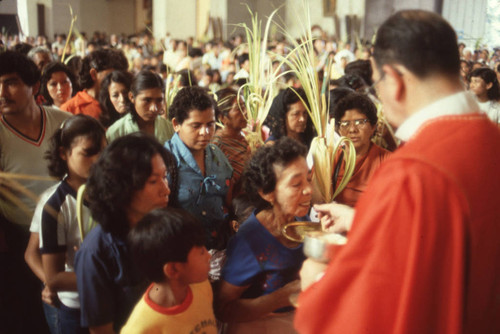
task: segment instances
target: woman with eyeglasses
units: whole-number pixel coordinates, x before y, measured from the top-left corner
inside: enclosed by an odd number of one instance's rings
[[[349,205],[353,207],[362,193],[364,192],[370,178],[383,161],[392,153],[386,150],[372,142],[371,139],[375,134],[377,121],[377,109],[371,100],[363,94],[352,92],[343,98],[334,106],[333,111],[336,124],[336,129],[339,134],[348,138],[353,142],[356,153],[356,161],[354,173],[346,187],[335,199],[336,202]],[[332,182],[337,188],[344,173],[345,163],[337,157],[335,163],[334,174],[332,177]]]

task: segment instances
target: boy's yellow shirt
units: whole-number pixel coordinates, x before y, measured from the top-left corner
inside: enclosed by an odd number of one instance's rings
[[[187,296],[182,304],[168,308],[162,307],[152,302],[149,297],[149,292],[153,285],[149,287],[134,309],[125,325],[121,330],[121,334],[156,333],[194,334],[198,333],[217,334],[217,327],[212,305],[213,297],[212,289],[208,280],[203,282],[189,285],[190,289]]]

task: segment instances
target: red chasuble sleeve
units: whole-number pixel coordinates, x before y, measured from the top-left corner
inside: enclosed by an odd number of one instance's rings
[[[300,333],[459,333],[462,323],[463,307],[465,255],[465,222],[468,208],[462,193],[451,179],[431,166],[407,159],[388,160],[375,175],[365,194],[358,203],[353,227],[347,244],[330,264],[324,277],[300,295],[295,324]]]

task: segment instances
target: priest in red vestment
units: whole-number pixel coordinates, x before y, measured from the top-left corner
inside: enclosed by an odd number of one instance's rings
[[[305,262],[301,272],[303,291],[299,298],[294,327],[302,333],[500,333],[500,178],[498,170],[500,163],[500,131],[479,109],[473,98],[463,90],[459,80],[460,64],[455,32],[451,26],[437,14],[425,11],[410,10],[395,13],[378,29],[372,62],[378,93],[389,121],[398,128],[396,135],[406,143],[379,167],[354,209],[334,203],[317,206],[323,224],[337,230],[349,229],[347,243],[329,263],[323,275],[318,275],[322,266],[310,259]]]

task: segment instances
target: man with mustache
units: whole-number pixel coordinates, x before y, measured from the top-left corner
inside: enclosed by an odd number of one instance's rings
[[[40,86],[40,71],[32,60],[17,52],[7,51],[0,54],[0,171],[31,176],[48,177],[48,170],[44,155],[49,148],[50,138],[64,120],[72,115],[52,108],[37,106],[34,97]],[[35,314],[41,310],[40,299],[40,284],[26,266],[23,255],[29,238],[29,228],[36,201],[24,194],[2,183],[0,199],[0,233],[4,235],[4,245],[0,234],[0,250],[4,252],[0,258],[0,267],[4,268],[0,280],[7,283],[0,286],[0,295],[2,299],[2,305],[8,305],[8,310],[0,310],[0,314],[5,315],[5,321],[0,321],[8,329],[12,329],[5,332],[39,332]],[[18,182],[36,197],[56,182],[47,179],[41,180],[24,178]],[[30,321],[24,320],[24,314],[34,314]],[[14,202],[5,195],[10,193],[18,202]],[[32,331],[25,326],[34,326]]]

